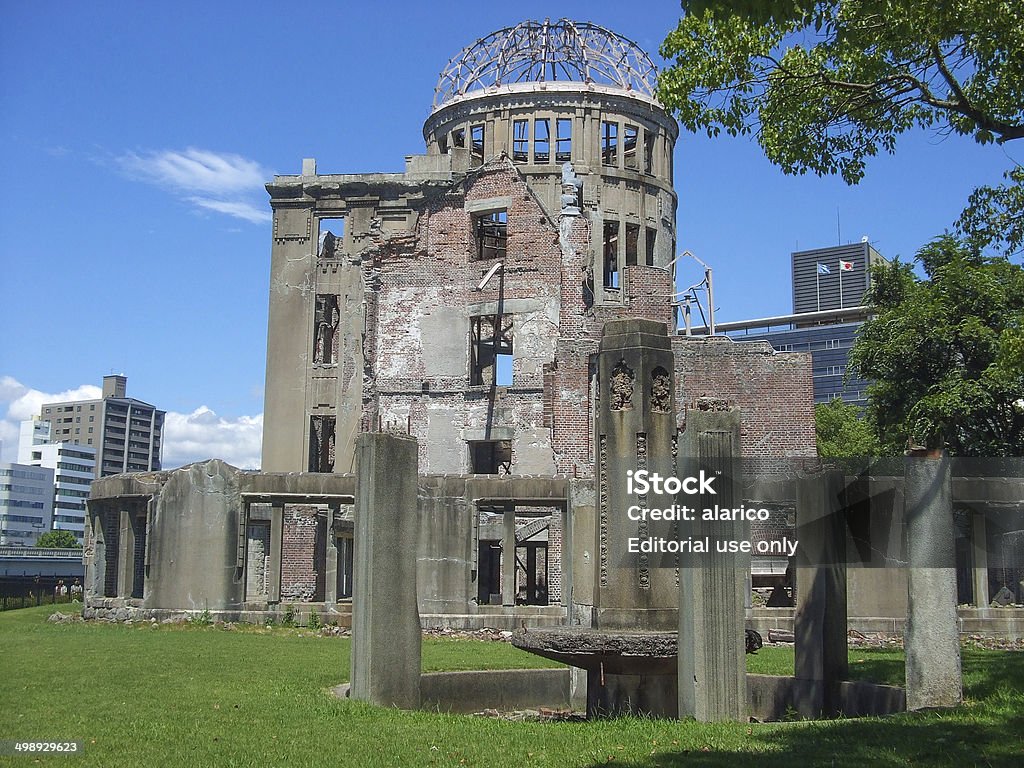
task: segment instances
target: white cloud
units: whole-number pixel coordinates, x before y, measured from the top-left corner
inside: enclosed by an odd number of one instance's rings
[[[165,421],[164,434],[163,467],[170,468],[211,458],[219,458],[241,469],[260,468],[263,415],[244,416],[231,420],[219,416],[204,404],[189,414],[168,412]]]
[[[151,151],[142,153],[127,152],[117,158],[118,165],[130,178],[155,185],[181,197],[199,208],[225,214],[253,223],[263,223],[269,221],[271,217],[268,211],[253,202],[271,173],[257,162],[232,153],[220,153],[191,147],[182,151],[172,150]]]
[[[99,398],[102,393],[101,388],[94,385],[85,385],[51,394],[25,386],[11,376],[0,376],[0,409],[6,408],[0,424],[0,438],[3,442],[2,461],[11,462],[16,461],[20,426],[20,422],[39,415],[42,404],[48,403]]]
[[[168,412],[165,419],[163,454],[163,467],[170,468],[211,458],[219,458],[237,467],[245,469],[260,468],[263,414],[229,419],[219,416],[204,404],[189,414]],[[0,410],[5,414],[0,421],[0,439],[3,443],[2,461],[16,461],[20,422],[39,415],[41,406],[45,403],[99,398],[102,393],[98,386],[84,385],[61,392],[50,394],[28,387],[9,376],[0,376]]]
[[[122,167],[131,175],[139,179],[167,188],[189,192],[202,192],[212,194],[221,194],[261,187],[267,177],[267,172],[257,163],[235,154],[219,154],[211,151],[194,148],[189,148],[183,151],[166,150],[141,154],[127,152],[118,159]]]
[[[253,223],[269,222],[272,218],[270,212],[257,207],[249,203],[238,201],[223,201],[199,197],[190,197],[189,200],[200,207],[240,218]]]

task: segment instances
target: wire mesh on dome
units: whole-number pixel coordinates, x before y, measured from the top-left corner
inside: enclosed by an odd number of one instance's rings
[[[527,21],[495,32],[467,47],[451,60],[440,74],[434,97],[434,110],[469,92],[498,86],[530,82],[569,81],[610,85],[654,98],[656,68],[647,54],[633,42],[598,25],[561,19],[556,22]]]

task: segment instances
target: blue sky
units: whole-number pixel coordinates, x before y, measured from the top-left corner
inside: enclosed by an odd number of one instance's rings
[[[169,411],[165,461],[168,466],[217,454],[242,466],[258,466],[265,362],[270,228],[265,182],[275,173],[298,173],[303,157],[316,157],[321,174],[401,171],[405,155],[424,152],[421,127],[429,112],[438,73],[458,50],[492,31],[528,19],[568,17],[600,24],[636,41],[660,64],[656,49],[678,19],[678,4],[602,2],[502,4],[295,2],[75,2],[21,3],[0,0],[0,257],[4,301],[0,339],[0,430],[5,460],[14,460],[17,420],[30,416],[42,401],[92,393],[105,373],[126,373],[129,394]],[[787,177],[764,161],[758,146],[746,138],[712,140],[683,133],[676,147],[679,248],[690,250],[714,268],[718,320],[727,321],[790,312],[789,253],[838,243],[837,214],[843,243],[868,236],[880,253],[907,258],[954,221],[974,185],[996,182],[1013,161],[1003,150],[958,138],[904,137],[895,156],[876,158],[859,187],[810,176]],[[692,261],[678,275],[683,287],[701,279],[699,267]]]

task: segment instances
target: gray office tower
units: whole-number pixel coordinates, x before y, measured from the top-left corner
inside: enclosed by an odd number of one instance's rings
[[[815,403],[828,402],[836,397],[860,406],[866,405],[866,380],[847,376],[848,357],[857,331],[867,317],[867,310],[863,305],[863,297],[871,282],[871,266],[887,261],[867,242],[791,253],[793,315],[718,324],[717,330],[739,341],[767,340],[778,351],[811,351]]]

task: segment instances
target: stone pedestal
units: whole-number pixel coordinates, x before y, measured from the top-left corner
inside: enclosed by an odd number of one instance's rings
[[[922,452],[907,455],[905,473],[906,522],[909,561],[907,626],[905,639],[907,706],[909,710],[958,706],[962,700],[961,662],[956,604],[956,581],[950,471],[949,460],[940,452]]]
[[[414,439],[379,433],[365,433],[358,435],[356,449],[357,486],[354,530],[353,625],[351,655],[351,697],[381,705],[415,710],[420,704],[421,628],[417,607],[416,560],[418,533],[417,499],[418,465],[417,443]]]
[[[698,522],[688,523],[683,534],[698,538],[709,537],[711,552],[683,556],[679,596],[678,715],[708,722],[746,719],[745,618],[745,587],[750,565],[750,554],[717,552],[717,541],[749,541],[749,523],[734,521]],[[680,496],[679,503],[697,508],[698,521],[703,508],[735,508],[742,504],[740,477],[740,412],[721,401],[705,398],[698,402],[698,409],[688,410],[686,430],[680,443],[679,478],[694,477],[703,472],[714,479],[715,495]]]

